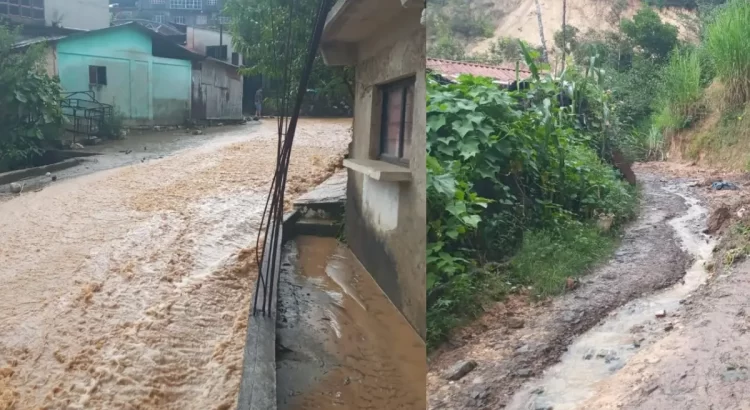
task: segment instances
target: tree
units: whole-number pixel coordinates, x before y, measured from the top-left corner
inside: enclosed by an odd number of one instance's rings
[[[63,119],[60,106],[61,90],[59,79],[48,77],[44,69],[44,45],[40,44],[21,50],[12,48],[18,33],[0,24],[0,167],[12,168],[25,166],[36,157],[42,154],[50,139],[58,138]]]
[[[544,62],[548,62],[548,55],[546,43],[544,35],[543,25],[542,18],[541,9],[540,5],[539,0],[535,0],[537,13],[538,25],[539,31],[542,50],[542,58]]]
[[[234,16],[230,27],[235,48],[239,50],[245,58],[246,66],[242,69],[244,74],[251,75],[262,74],[266,79],[268,95],[280,91],[279,86],[284,82],[292,85],[291,90],[295,90],[304,62],[305,52],[308,46],[318,3],[303,0],[291,1],[269,0],[229,0],[225,6],[225,14]],[[353,70],[349,67],[330,67],[325,65],[320,57],[315,60],[308,88],[315,90],[317,96],[331,102],[344,99],[351,101],[353,97]]]
[[[554,34],[553,39],[555,45],[558,49],[563,50],[567,53],[571,53],[575,51],[578,47],[579,43],[578,35],[580,31],[579,29],[571,25],[564,25],[565,32],[564,36],[566,40],[563,40],[563,30],[558,31]],[[568,46],[564,47],[564,42]]]
[[[678,28],[668,23],[663,23],[657,13],[649,8],[642,8],[637,13],[632,20],[625,19],[621,21],[620,28],[621,32],[635,45],[639,47],[644,54],[650,57],[664,62],[668,57],[670,53],[678,44]]]

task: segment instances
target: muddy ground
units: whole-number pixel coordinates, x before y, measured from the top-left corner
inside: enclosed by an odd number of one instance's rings
[[[275,122],[270,120],[258,125],[222,130],[169,154],[125,166],[63,179],[0,203],[0,409],[231,409],[236,404],[252,283],[256,273],[253,261],[255,235],[275,163]],[[290,200],[324,180],[339,164],[350,140],[351,120],[302,120],[297,131],[287,187]]]
[[[733,213],[743,208],[744,176],[736,174],[725,175],[691,167],[668,164],[651,164],[636,168],[643,188],[643,202],[639,217],[627,228],[615,255],[583,280],[581,286],[560,298],[530,306],[525,298],[517,297],[493,306],[481,320],[458,333],[447,346],[432,356],[428,378],[428,391],[431,409],[498,408],[524,409],[627,408],[650,409],[679,408],[745,408],[739,399],[747,395],[747,360],[742,358],[750,342],[740,337],[745,331],[742,295],[750,292],[742,275],[718,276],[707,285],[702,285],[710,276],[704,267],[715,246],[715,238],[703,233],[709,212],[703,206],[715,209],[728,202]],[[709,191],[706,177],[739,181],[740,191]],[[457,381],[448,381],[445,377],[451,367],[472,359],[477,367]],[[746,271],[749,266],[736,266],[733,270]],[[732,222],[726,220],[719,232]]]

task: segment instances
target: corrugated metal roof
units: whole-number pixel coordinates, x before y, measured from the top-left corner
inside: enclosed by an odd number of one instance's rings
[[[57,36],[44,36],[34,37],[22,40],[14,43],[13,48],[20,48],[29,47],[29,46],[42,43],[51,42],[67,37],[68,36],[62,35]]]
[[[491,78],[502,84],[510,84],[516,81],[516,69],[515,64],[499,65],[491,65],[440,59],[428,58],[426,63],[427,69],[433,71],[442,76],[452,80],[456,79],[459,75],[464,74]],[[519,78],[524,79],[529,77],[531,73],[526,66],[521,64],[519,67]]]

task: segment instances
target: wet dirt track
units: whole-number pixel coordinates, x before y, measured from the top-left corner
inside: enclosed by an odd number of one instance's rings
[[[663,323],[653,320],[652,312],[661,303],[678,304],[679,298],[670,297],[659,301],[627,305],[618,324],[607,329],[608,315],[618,307],[676,283],[674,290],[683,285],[680,281],[690,267],[692,258],[678,232],[695,234],[696,242],[704,240],[699,233],[704,227],[705,215],[699,207],[694,209],[692,199],[682,195],[686,189],[675,181],[662,180],[659,176],[640,174],[645,189],[640,218],[627,228],[620,247],[612,259],[584,278],[581,287],[546,304],[529,307],[522,302],[512,299],[491,309],[481,322],[464,333],[464,338],[454,343],[463,345],[437,354],[433,358],[427,384],[431,409],[479,408],[484,409],[561,409],[576,408],[595,391],[597,382],[618,372],[634,354],[633,340],[644,346],[655,343],[664,336]],[[442,376],[445,370],[460,360],[476,360],[478,367],[457,382],[445,381]],[[589,340],[602,345],[592,352],[589,362],[573,343],[577,336],[592,329],[605,329]],[[548,367],[561,360],[574,362],[575,371],[562,367],[566,374],[555,375],[555,370]],[[694,290],[702,281],[698,271],[695,280],[688,285]],[[614,349],[606,349],[609,342],[614,343]],[[583,343],[579,347],[592,348]],[[690,218],[679,219],[684,214]]]
[[[205,139],[205,143],[164,158],[60,181],[38,192],[29,192],[0,204],[0,409],[233,409],[236,400],[252,281],[255,275],[252,254],[257,226],[275,161],[275,121],[269,120],[259,126],[239,128]],[[303,120],[298,128],[287,190],[289,200],[320,182],[336,168],[349,142],[351,120]]]

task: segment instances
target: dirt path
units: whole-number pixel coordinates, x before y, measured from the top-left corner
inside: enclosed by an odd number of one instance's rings
[[[675,327],[675,313],[682,299],[707,279],[702,260],[709,258],[713,246],[711,240],[700,233],[705,225],[706,211],[684,181],[668,180],[642,173],[639,177],[643,187],[643,202],[639,218],[627,228],[620,247],[613,258],[587,277],[579,288],[546,304],[530,307],[515,300],[495,306],[468,335],[464,346],[440,353],[433,358],[427,383],[431,409],[481,408],[486,409],[574,409],[596,394],[597,383],[619,373],[640,350],[658,342]],[[458,381],[446,381],[443,376],[446,369],[464,360],[475,360],[478,367]],[[655,313],[666,309],[668,317],[656,319]],[[603,407],[594,404],[591,409]]]
[[[275,122],[269,121],[260,126],[248,127],[240,143],[234,137],[212,139],[205,144],[162,159],[61,181],[40,191],[26,193],[0,205],[0,409],[228,409],[233,407],[238,389],[247,311],[254,272],[251,255],[257,226],[275,160]],[[320,182],[337,165],[350,140],[350,121],[306,121],[301,122],[293,155],[288,190],[291,198]]]

